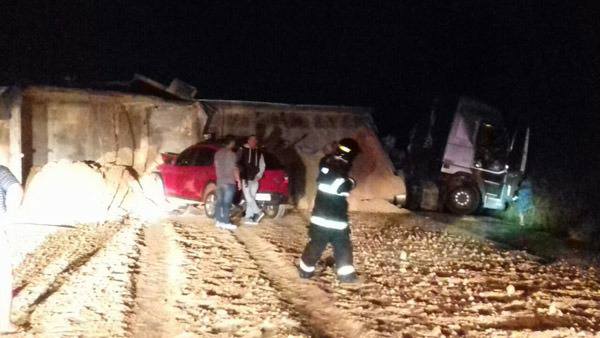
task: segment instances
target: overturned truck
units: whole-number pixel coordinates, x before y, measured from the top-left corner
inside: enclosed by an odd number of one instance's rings
[[[408,190],[406,205],[409,209],[446,210],[456,214],[469,214],[481,209],[503,210],[514,198],[525,173],[529,140],[529,128],[518,123],[508,124],[499,110],[476,100],[464,97],[456,101],[450,100],[446,101],[438,100],[425,120],[417,124],[411,132],[408,150],[408,166],[405,174]]]
[[[392,166],[377,138],[369,109],[352,107],[295,105],[239,101],[199,100],[174,93],[147,79],[138,77],[121,89],[87,89],[38,86],[16,87],[0,87],[0,160],[12,170],[20,180],[27,183],[23,212],[33,221],[62,224],[101,222],[111,215],[127,213],[134,209],[143,214],[156,209],[157,198],[153,197],[150,205],[146,198],[149,190],[154,194],[158,191],[151,181],[156,167],[162,163],[161,153],[177,153],[203,140],[205,134],[245,136],[252,134],[258,135],[267,151],[276,156],[290,174],[291,195],[299,208],[310,208],[316,191],[315,184],[318,162],[328,144],[345,136],[357,139],[364,151],[357,161],[353,173],[358,183],[350,202],[352,210],[397,211],[388,201],[405,192],[403,181],[394,175]]]
[[[347,137],[353,137],[359,144],[363,151],[355,161],[351,174],[357,180],[357,186],[349,198],[350,210],[361,211],[394,212],[399,210],[390,203],[398,195],[405,194],[404,180],[394,174],[392,163],[378,140],[370,109],[359,107],[311,105],[301,105],[259,102],[215,100],[200,100],[207,115],[207,122],[205,132],[218,136],[231,135],[241,136],[254,134],[260,139],[265,150],[276,156],[290,175],[290,192],[298,208],[311,209],[316,191],[316,180],[318,173],[318,163],[328,145],[337,140]]]

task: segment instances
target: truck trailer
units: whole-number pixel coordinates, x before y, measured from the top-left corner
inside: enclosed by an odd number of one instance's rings
[[[407,166],[404,171],[407,189],[407,199],[406,206],[411,209],[449,211],[455,214],[470,214],[482,209],[504,210],[510,202],[516,199],[518,188],[525,174],[530,133],[529,128],[518,123],[507,124],[504,116],[500,111],[478,100],[465,97],[455,100],[436,100],[429,114],[412,129],[407,150]]]

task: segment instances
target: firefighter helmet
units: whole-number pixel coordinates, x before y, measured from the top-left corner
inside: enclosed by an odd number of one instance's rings
[[[344,138],[338,142],[338,145],[336,151],[336,155],[342,158],[347,161],[351,162],[356,156],[360,152],[360,148],[358,144],[354,139],[350,138]]]

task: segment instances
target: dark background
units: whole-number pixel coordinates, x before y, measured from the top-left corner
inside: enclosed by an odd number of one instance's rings
[[[200,97],[319,104],[363,105],[373,107],[381,134],[395,133],[404,145],[407,133],[419,115],[427,112],[433,98],[438,95],[468,95],[480,98],[512,115],[528,120],[533,129],[531,166],[533,174],[572,192],[588,204],[595,200],[598,189],[584,189],[597,186],[600,168],[599,61],[600,12],[594,1],[450,1],[332,2],[256,1],[228,2],[175,1],[153,2],[116,1],[26,2],[0,5],[0,84],[27,83],[60,84],[68,80],[77,84],[130,79],[133,73],[141,73],[166,84],[175,76],[196,86]]]

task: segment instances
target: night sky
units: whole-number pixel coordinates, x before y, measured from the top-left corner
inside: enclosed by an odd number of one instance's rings
[[[372,106],[382,134],[395,133],[404,144],[407,132],[419,114],[426,113],[433,98],[438,95],[468,95],[481,98],[511,114],[525,118],[533,127],[532,165],[541,173],[545,167],[556,167],[561,174],[586,175],[597,181],[600,168],[599,103],[599,54],[600,12],[594,1],[411,1],[371,2],[217,1],[204,3],[200,1],[111,1],[34,2],[21,2],[14,6],[0,5],[1,28],[0,33],[0,84],[29,83],[62,84],[67,77],[82,85],[101,81],[130,79],[136,72],[165,83],[176,77],[197,86],[200,97],[314,104],[337,104]]]

